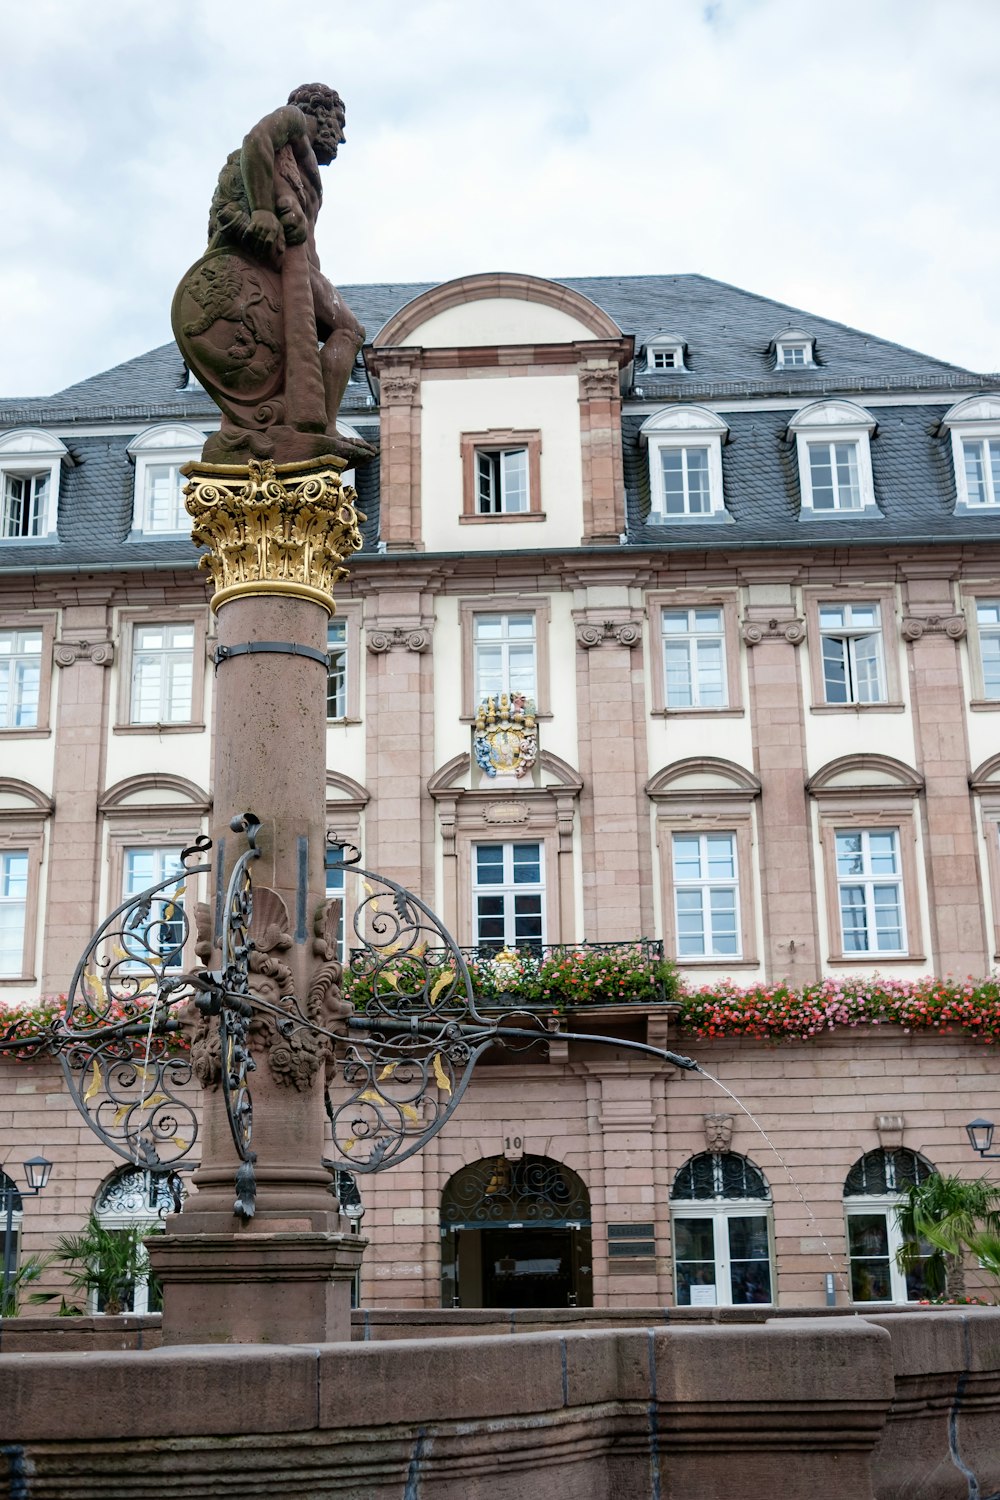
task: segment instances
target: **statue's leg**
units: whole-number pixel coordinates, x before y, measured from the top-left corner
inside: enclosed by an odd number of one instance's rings
[[[328,419],[327,432],[335,433],[337,414],[349,381],[355,358],[364,341],[365,331],[339,297],[336,301],[336,321],[321,350],[320,359],[325,389]]]

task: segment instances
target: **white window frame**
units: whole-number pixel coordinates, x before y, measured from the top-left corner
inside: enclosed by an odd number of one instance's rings
[[[327,722],[336,722],[348,718],[348,676],[349,672],[348,649],[348,621],[343,615],[329,619],[327,637],[328,670],[327,681]]]
[[[539,659],[538,650],[538,616],[531,610],[516,609],[507,611],[477,610],[472,619],[472,655],[474,702],[477,707],[489,697],[504,693],[523,692],[530,701],[537,704]],[[510,656],[512,646],[522,647],[528,644],[528,636],[510,637],[510,622],[514,619],[531,620],[532,632],[530,639],[532,662],[532,679],[530,692],[520,684],[512,686]],[[487,649],[495,650],[500,648],[501,664],[501,682],[496,694],[484,689],[481,656]],[[500,619],[501,633],[499,640],[479,640],[479,632],[482,622],[487,619]]]
[[[184,964],[184,938],[183,909],[185,899],[190,899],[190,894],[186,889],[187,877],[180,862],[182,846],[178,844],[125,843],[122,850],[121,877],[121,900],[126,901],[167,879],[172,872],[171,866],[177,866],[176,886],[181,888],[175,896],[167,886],[154,898],[148,922],[143,932],[154,929],[153,957],[147,962],[155,962],[157,955],[162,955],[164,945],[156,938],[155,929],[170,921],[169,910],[174,904],[181,908],[181,943],[172,952],[175,962],[163,966],[169,970],[182,968]],[[154,878],[139,883],[130,879],[134,854],[153,858],[155,865]],[[146,967],[143,944],[136,943],[136,968]],[[132,966],[126,960],[122,965],[123,972]],[[125,945],[129,940],[126,933],[122,940]]]
[[[125,1230],[138,1226],[150,1232],[163,1223],[160,1213],[147,1205],[143,1212],[137,1208],[134,1212],[102,1209],[102,1202],[116,1181],[131,1176],[143,1176],[143,1188],[147,1198],[151,1189],[148,1170],[142,1168],[126,1169],[117,1172],[103,1186],[95,1202],[94,1213],[103,1228],[108,1231]],[[129,1314],[140,1315],[149,1313],[149,1277],[140,1273],[132,1288],[132,1307],[126,1310]],[[88,1299],[88,1313],[93,1316],[107,1315],[98,1306],[97,1290],[91,1290]],[[145,1265],[148,1272],[148,1252],[144,1256]],[[171,1206],[164,1198],[164,1206]]]
[[[147,727],[158,725],[183,724],[192,723],[195,685],[195,651],[197,647],[198,634],[194,621],[176,620],[163,621],[146,620],[133,624],[132,638],[130,696],[130,724]],[[159,673],[159,712],[155,718],[139,717],[139,685],[145,658],[154,655],[161,657]],[[172,672],[186,655],[190,668],[190,686],[186,711],[176,713],[170,708]],[[191,636],[190,648],[165,644],[159,648],[144,648],[141,643],[144,631],[161,631],[165,640],[172,640],[174,633],[180,631],[189,632]]]
[[[690,709],[724,709],[729,707],[729,693],[725,610],[722,605],[692,606],[676,606],[664,605],[660,611],[664,685],[664,705],[667,710]],[[707,643],[718,643],[721,686],[721,696],[718,702],[703,702],[707,689],[701,678],[701,647]],[[686,646],[690,688],[690,696],[684,703],[672,699],[668,647]],[[718,618],[718,629],[709,631],[698,626],[698,616],[711,614]],[[686,627],[684,631],[667,632],[666,619],[686,616]]]
[[[897,1304],[922,1301],[920,1297],[910,1298],[906,1282],[906,1276],[897,1263],[897,1255],[905,1242],[899,1227],[896,1210],[904,1201],[902,1194],[844,1196],[846,1262],[851,1301],[864,1306]],[[892,1296],[888,1299],[854,1298],[853,1264],[855,1260],[882,1258],[854,1256],[851,1252],[850,1217],[861,1215],[884,1215],[887,1222],[887,1242]]]
[[[330,868],[329,860],[341,858],[343,851],[339,846],[327,845],[325,849],[325,894],[328,899],[338,899],[341,904],[336,942],[337,956],[341,963],[347,963],[346,896],[346,870],[342,868]]]
[[[676,961],[681,964],[701,959],[740,960],[742,956],[742,911],[740,885],[739,842],[736,830],[720,829],[708,831],[690,830],[673,830],[671,837],[671,864],[674,908]],[[681,928],[681,897],[696,892],[700,895],[701,947],[698,951],[683,951]],[[735,945],[732,949],[718,946],[712,899],[716,891],[732,892],[732,934]],[[713,876],[710,872],[710,844],[723,839],[727,840],[733,873],[731,877]],[[699,875],[695,877],[678,875],[677,850],[681,841],[698,844]]]
[[[672,335],[660,335],[648,340],[645,349],[647,372],[660,374],[678,371],[683,372],[687,369],[685,356],[686,346],[684,340]]]
[[[970,495],[965,462],[965,443],[1000,443],[1000,396],[985,395],[966,399],[949,409],[942,420],[942,430],[950,432],[956,484],[956,508],[978,514],[995,512],[1000,506],[1000,486],[995,486],[989,464],[984,465],[985,484],[989,499],[983,501]]]
[[[992,703],[1000,700],[1000,598],[981,598],[977,597],[974,601],[982,692],[982,700]],[[990,691],[990,684],[987,673],[987,657],[983,646],[987,641],[996,642],[995,679],[995,690]],[[981,615],[981,611],[992,610],[997,617],[993,620],[984,620]]]
[[[10,653],[0,654],[0,676],[6,676],[6,696],[0,714],[0,729],[33,729],[38,727],[41,707],[41,693],[44,674],[42,668],[43,653],[45,648],[45,631],[40,623],[36,626],[13,626],[0,629],[0,638],[12,637],[12,648]],[[31,662],[37,663],[37,689],[34,706],[34,716],[29,720],[19,721],[14,714],[17,698],[15,690],[20,668],[23,681],[23,669]],[[38,652],[30,652],[22,648],[18,649],[18,640],[28,636],[37,636],[39,643]]]
[[[881,607],[877,600],[859,600],[847,602],[826,600],[817,602],[820,640],[820,659],[825,703],[839,705],[886,703],[888,699]],[[842,700],[830,697],[830,683],[827,679],[825,646],[827,641],[837,641],[840,645],[847,696]],[[858,659],[858,643],[873,639],[877,642],[874,658],[877,677],[877,697],[862,697],[859,693],[861,669],[866,664]],[[874,611],[875,622],[873,626],[852,623],[854,609]],[[824,625],[824,612],[839,610],[844,616],[844,626]]]
[[[18,979],[24,975],[28,909],[31,896],[32,863],[30,847],[0,848],[0,912],[15,912],[15,918],[12,929],[16,940],[19,931],[20,942],[13,954],[13,968],[5,968],[0,955],[0,979]],[[12,873],[11,866],[15,859],[24,861],[24,896],[13,896],[8,893]]]
[[[900,827],[878,825],[870,827],[837,827],[834,831],[834,862],[836,873],[838,919],[840,924],[841,950],[845,957],[860,959],[871,956],[904,956],[908,953],[904,870]],[[896,886],[899,917],[900,945],[892,948],[879,946],[876,916],[875,886]],[[848,934],[844,919],[844,887],[862,887],[866,930],[870,942],[864,949],[848,946]],[[840,852],[839,841],[842,836],[860,837],[862,842],[861,853],[863,870],[860,875],[841,875],[839,867]],[[872,872],[871,836],[892,836],[895,870],[891,876]]]
[[[679,1301],[677,1283],[676,1224],[679,1219],[706,1219],[712,1222],[716,1300],[708,1305],[720,1307],[772,1307],[776,1305],[776,1272],[774,1248],[774,1227],[772,1206],[769,1199],[727,1200],[723,1203],[693,1199],[671,1202],[671,1219],[672,1262],[674,1269],[674,1305],[687,1307],[699,1304]],[[732,1266],[728,1225],[732,1218],[760,1217],[766,1220],[768,1239],[768,1263],[771,1297],[767,1302],[734,1302],[731,1271]]]
[[[876,428],[875,419],[867,411],[851,402],[830,400],[812,403],[798,412],[789,424],[788,433],[796,439],[803,512],[820,517],[854,516],[877,512],[871,461],[870,439]],[[838,444],[850,444],[855,448],[858,504],[841,505],[839,487],[835,488],[834,506],[815,506],[810,447],[827,445],[828,450]]]
[[[725,516],[721,446],[728,436],[728,425],[715,413],[700,407],[684,406],[656,412],[643,423],[639,436],[648,448],[651,506],[649,522],[655,524],[696,524]],[[684,512],[667,512],[662,459],[663,451],[678,450],[707,449],[708,489],[708,509],[690,511],[690,492],[686,480],[688,464],[684,464],[685,483],[684,488],[685,508]]]
[[[70,457],[65,445],[52,435],[39,429],[21,429],[0,436],[0,544],[28,545],[55,539],[57,528],[60,471],[62,463]],[[29,534],[6,535],[6,519],[8,479],[47,480],[47,490],[43,509],[35,529]]]
[[[205,433],[193,427],[180,424],[158,424],[139,433],[128,446],[127,452],[135,467],[133,519],[132,534],[143,537],[173,537],[187,534],[193,524],[186,515],[181,492],[184,482],[179,473],[180,466],[198,459],[204,445]],[[154,526],[148,482],[150,470],[161,465],[175,471],[177,491],[173,518],[177,524],[170,526]]]
[[[814,338],[800,329],[787,329],[774,338],[775,366],[779,369],[807,369],[815,367]],[[791,357],[802,353],[802,358]]]
[[[545,841],[541,838],[525,839],[497,843],[487,840],[478,840],[473,843],[471,851],[472,913],[473,943],[476,947],[500,945],[505,948],[515,948],[529,944],[533,946],[544,946],[546,942],[546,890]],[[516,931],[516,897],[521,894],[539,896],[539,919],[541,930],[539,937],[518,939]],[[480,896],[502,897],[504,933],[503,940],[480,937],[480,915],[478,902]],[[538,882],[516,882],[514,878],[514,850],[517,845],[537,848],[539,876]],[[502,881],[479,883],[479,849],[488,847],[502,850]]]
[[[531,512],[531,465],[528,447],[522,443],[499,447],[477,446],[475,452],[475,514],[482,516],[497,516],[502,515],[525,516]],[[519,483],[512,492],[508,468],[508,460],[519,459]],[[486,499],[490,502],[484,507],[484,477],[487,483]],[[516,497],[518,503],[512,503]]]

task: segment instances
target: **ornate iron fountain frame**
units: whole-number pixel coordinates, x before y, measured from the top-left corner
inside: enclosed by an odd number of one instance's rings
[[[56,1056],[77,1109],[106,1146],[132,1165],[171,1175],[189,1164],[198,1133],[197,1113],[183,1092],[193,1069],[180,1034],[198,1015],[218,1018],[222,1093],[238,1159],[234,1214],[249,1220],[255,1208],[251,1031],[255,1017],[267,1017],[283,1037],[305,1029],[326,1039],[343,1088],[336,1098],[328,1080],[324,1099],[338,1161],[324,1161],[332,1173],[370,1174],[394,1166],[420,1151],[454,1114],[479,1062],[491,1048],[530,1051],[554,1035],[539,1016],[515,1010],[487,1016],[477,1006],[470,972],[462,950],[430,907],[393,879],[362,868],[360,851],[331,833],[327,841],[343,855],[326,867],[356,873],[365,894],[353,909],[352,970],[369,991],[364,1008],[328,1029],[309,1016],[295,995],[272,1002],[253,992],[251,971],[253,899],[252,864],[258,857],[259,818],[249,812],[233,818],[230,826],[248,841],[231,872],[224,900],[219,970],[181,971],[178,961],[191,936],[185,886],[191,878],[210,873],[207,836],[181,851],[180,870],[119,905],[96,931],[76,966],[63,1012],[39,1031],[17,1021],[0,1035],[0,1052]],[[559,1030],[559,1040],[611,1045],[692,1071],[698,1064],[676,1053],[626,1039]]]

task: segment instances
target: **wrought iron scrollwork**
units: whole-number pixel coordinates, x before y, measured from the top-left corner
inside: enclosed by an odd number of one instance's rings
[[[356,859],[328,861],[328,868],[353,873],[362,883],[356,903],[347,902],[354,936],[351,946],[352,996],[358,1009],[345,1023],[352,1035],[343,1057],[340,1074],[348,1096],[334,1099],[328,1086],[325,1099],[334,1145],[355,1174],[373,1173],[403,1161],[422,1149],[454,1113],[471,1080],[477,1062],[492,1047],[523,1051],[545,1044],[551,1035],[542,1019],[529,1014],[484,1015],[477,1006],[471,976],[463,952],[436,914],[411,892],[386,877],[363,869]],[[689,1059],[642,1044],[614,1039],[614,1046],[640,1052],[688,1069],[695,1066]],[[561,1032],[562,1037],[607,1044],[612,1038]],[[330,834],[330,845],[340,848],[343,841]]]

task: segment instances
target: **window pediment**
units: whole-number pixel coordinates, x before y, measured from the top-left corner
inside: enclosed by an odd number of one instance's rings
[[[684,405],[665,408],[646,419],[640,430],[640,439],[646,441],[655,435],[711,434],[723,441],[729,434],[728,424],[717,414],[703,407]]]
[[[871,434],[875,431],[877,424],[871,413],[853,402],[834,400],[813,402],[798,411],[789,423],[788,432],[794,434],[805,431],[812,433],[832,430],[845,432],[850,429]]]
[[[69,457],[68,449],[57,437],[40,429],[20,429],[0,435],[0,462],[23,457],[33,460],[43,459],[58,460]]]
[[[646,783],[645,791],[652,801],[667,801],[673,798],[688,798],[696,792],[730,796],[743,801],[758,796],[761,788],[758,778],[745,768],[725,759],[705,756],[689,758],[672,763],[659,771]]]
[[[988,395],[982,395],[966,399],[952,406],[941,420],[942,429],[950,429],[961,424],[984,424],[1000,428],[1000,396]]]
[[[816,798],[846,794],[852,796],[881,796],[889,789],[915,796],[924,789],[924,777],[913,768],[890,756],[877,754],[860,754],[843,756],[829,762],[818,770],[806,783],[807,791]]]
[[[128,446],[126,450],[131,457],[143,452],[169,450],[192,450],[195,455],[199,455],[205,441],[205,433],[190,426],[178,424],[170,425],[159,425],[145,429],[136,436]]]

